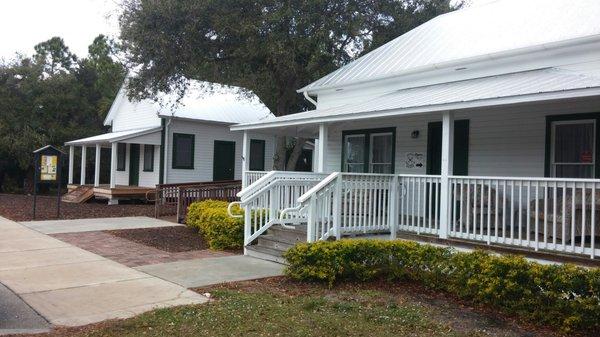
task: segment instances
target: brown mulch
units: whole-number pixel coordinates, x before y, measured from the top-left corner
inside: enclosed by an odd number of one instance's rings
[[[154,217],[154,204],[129,204],[107,205],[106,201],[91,201],[83,204],[78,204],[61,202],[61,214],[60,219],[102,218],[109,217],[146,216]],[[33,196],[29,195],[7,194],[0,194],[0,216],[16,221],[29,221],[33,220],[32,212],[33,204]],[[44,196],[38,196],[36,208],[36,220],[52,220],[56,219],[57,202],[56,197]]]
[[[183,252],[209,249],[208,245],[202,236],[195,229],[181,226],[175,227],[141,228],[139,229],[117,230],[105,231],[112,235],[164,251],[169,252]]]

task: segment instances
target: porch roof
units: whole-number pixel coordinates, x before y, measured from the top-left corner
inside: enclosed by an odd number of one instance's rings
[[[79,145],[102,144],[108,144],[120,141],[131,140],[143,136],[149,136],[153,134],[157,134],[161,131],[162,127],[153,127],[151,128],[147,128],[119,131],[98,135],[71,141],[65,143],[65,145]],[[156,145],[151,136],[146,141],[141,143],[147,144],[151,144]]]
[[[583,97],[600,96],[600,77],[554,68],[546,68],[536,70],[465,80],[398,90],[361,103],[356,103],[325,109],[318,109],[257,122],[240,124],[230,127],[233,130],[267,129],[277,127],[312,124],[422,113],[504,105]]]

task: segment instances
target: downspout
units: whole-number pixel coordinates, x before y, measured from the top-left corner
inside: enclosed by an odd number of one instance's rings
[[[164,170],[163,183],[166,184],[168,183],[168,172],[169,160],[168,156],[169,142],[168,143],[169,137],[169,129],[168,129],[172,121],[172,118],[167,118],[164,128],[165,135],[164,140],[164,147],[163,152],[164,150]]]
[[[311,98],[306,90],[305,92],[304,90],[303,94],[306,100],[313,104],[316,108],[317,106],[317,101],[316,101],[312,98]]]

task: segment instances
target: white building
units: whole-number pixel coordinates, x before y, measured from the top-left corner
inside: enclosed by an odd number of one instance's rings
[[[229,131],[230,125],[268,119],[274,117],[254,94],[240,96],[236,88],[217,87],[212,90],[206,90],[202,83],[192,81],[184,97],[179,100],[178,94],[161,95],[157,101],[148,99],[138,101],[129,99],[124,88],[120,90],[103,124],[112,128],[110,133],[72,141],[65,143],[70,147],[69,178],[70,190],[77,188],[115,202],[120,198],[139,197],[153,189],[157,184],[240,180],[242,175],[241,159],[242,151],[242,134]],[[249,159],[253,168],[260,171],[272,167],[274,146],[273,137],[253,132],[250,140],[251,154]],[[88,149],[95,152],[95,166],[93,184],[85,184],[92,181],[86,175],[86,162],[82,159],[80,181],[74,181],[74,156],[76,147],[80,147],[85,159]],[[103,147],[111,148],[110,182],[100,181],[100,154]]]
[[[317,139],[316,173],[308,174],[272,172],[266,175],[250,172],[247,162],[244,166],[249,184],[239,195],[246,210],[271,209],[269,217],[254,227],[255,219],[246,218],[246,245],[249,252],[278,253],[252,244],[273,224],[307,224],[307,241],[321,240],[331,236],[379,232],[401,235],[427,234],[442,239],[456,239],[492,245],[507,245],[527,249],[595,256],[599,253],[600,211],[600,63],[600,0],[501,0],[439,16],[299,90],[317,103],[313,111],[236,125],[230,129],[244,132],[248,140],[254,132],[276,135],[283,134]],[[293,198],[278,198],[282,185],[293,191]]]

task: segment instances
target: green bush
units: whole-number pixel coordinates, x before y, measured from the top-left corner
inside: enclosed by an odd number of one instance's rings
[[[193,203],[189,206],[186,222],[187,226],[197,228],[207,241],[210,248],[215,250],[240,249],[243,247],[244,233],[244,225],[243,218],[234,218],[229,216],[227,212],[227,207],[229,203],[225,201],[207,200],[199,202]],[[235,206],[232,212],[242,214],[244,213],[239,207]]]
[[[288,276],[300,280],[324,281],[332,285],[339,280],[356,280],[365,281],[381,277],[393,280],[408,280],[420,282],[428,287],[446,291],[465,299],[493,306],[512,314],[517,314],[532,321],[561,328],[566,331],[600,331],[600,269],[587,269],[567,264],[561,265],[543,265],[528,261],[522,257],[493,255],[480,251],[469,253],[457,252],[450,249],[404,241],[352,240],[342,240],[333,242],[301,243],[284,253],[289,265],[286,270]]]

